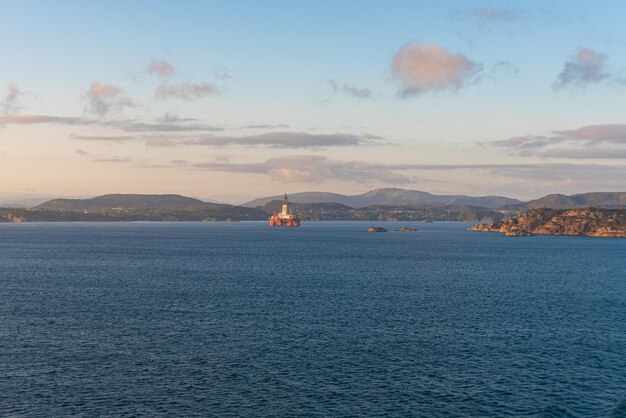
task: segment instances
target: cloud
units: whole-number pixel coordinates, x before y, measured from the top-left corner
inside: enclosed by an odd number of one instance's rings
[[[2,114],[7,115],[14,114],[18,112],[21,108],[19,104],[19,100],[23,93],[24,92],[20,91],[16,85],[12,83],[6,85],[7,94],[6,94],[0,103],[0,107]]]
[[[522,149],[526,149],[541,148],[550,143],[549,137],[543,136],[539,136],[529,135],[527,136],[519,136],[504,140],[500,140],[491,142],[490,144],[500,147],[510,148],[514,148],[518,150]]]
[[[188,161],[186,160],[176,159],[178,160],[172,160],[171,159],[170,164],[175,165],[188,165]]]
[[[214,159],[215,162],[228,162],[231,160],[231,156],[229,155],[220,154],[215,156]]]
[[[158,87],[155,92],[155,97],[158,99],[174,99],[191,100],[206,97],[206,96],[219,94],[220,90],[212,84],[206,83],[182,83],[178,84],[163,84]]]
[[[228,80],[232,78],[232,74],[231,70],[224,66],[220,65],[214,68],[213,75],[219,80]]]
[[[521,18],[522,10],[512,7],[500,7],[482,6],[473,8],[470,13],[479,23],[508,22],[515,21]]]
[[[127,107],[136,107],[139,105],[131,99],[123,95],[123,89],[113,85],[103,84],[98,81],[93,81],[89,90],[85,96],[87,103],[85,110],[90,113],[96,114],[100,116],[104,116],[112,112],[120,112]]]
[[[89,154],[89,153],[81,149],[76,149],[75,152],[77,155],[82,156],[88,156]]]
[[[572,130],[559,130],[553,132],[563,138],[574,140],[600,142],[607,142],[626,145],[626,124],[603,124],[599,125],[590,125]]]
[[[275,132],[265,134],[235,137],[229,136],[209,136],[193,139],[184,140],[181,144],[188,145],[221,146],[231,145],[240,146],[268,146],[274,148],[314,148],[329,147],[370,145],[375,141],[382,139],[378,137],[370,135],[366,137],[363,135],[347,134],[334,133],[336,134],[312,134],[301,132]]]
[[[536,155],[540,157],[551,158],[584,159],[626,159],[626,148],[604,148],[582,147],[583,148],[557,149],[550,149],[536,153]]]
[[[251,147],[262,146],[274,148],[314,148],[377,145],[388,144],[384,139],[378,136],[369,134],[355,134],[343,133],[323,134],[300,132],[273,132],[261,134],[237,136],[216,135],[222,128],[202,123],[187,122],[196,119],[182,118],[168,114],[152,123],[126,119],[120,120],[105,120],[80,117],[63,117],[44,115],[0,115],[0,126],[9,125],[53,124],[75,126],[91,126],[108,128],[135,135],[95,135],[78,133],[71,136],[75,139],[98,141],[123,142],[132,140],[143,141],[150,146],[172,146],[176,145],[201,146],[244,146]],[[283,127],[288,125],[250,125],[246,128],[262,129]],[[171,134],[168,138],[157,134]]]
[[[317,155],[295,155],[266,160],[261,162],[237,163],[212,161],[210,162],[169,165],[169,167],[249,174],[266,175],[280,182],[319,183],[329,180],[357,183],[407,184],[420,180],[419,173],[437,171],[445,172],[458,171],[463,178],[481,173],[487,176],[493,176],[520,181],[532,181],[539,187],[572,187],[573,185],[592,188],[607,185],[614,187],[626,187],[626,165],[576,164],[556,164],[552,163],[536,164],[386,164],[357,161],[340,161]]]
[[[338,94],[342,93],[360,99],[368,99],[373,97],[373,93],[370,89],[366,88],[360,88],[352,85],[344,84],[337,84],[333,79],[328,79],[328,83],[329,83],[333,91],[333,93]]]
[[[128,158],[114,157],[110,157],[112,158],[107,158],[95,159],[94,162],[115,163],[127,163],[132,161]]]
[[[579,48],[574,56],[564,64],[563,69],[557,78],[553,86],[556,90],[572,86],[577,87],[581,87],[589,84],[601,82],[610,78],[611,76],[606,69],[606,55],[599,53],[587,48]]]
[[[601,124],[584,126],[576,129],[552,131],[553,136],[541,136],[531,135],[514,137],[506,140],[494,141],[490,144],[498,147],[502,147],[514,154],[521,156],[532,156],[550,158],[595,159],[613,159],[626,158],[626,124]]]
[[[16,115],[8,116],[0,116],[0,125],[21,125],[42,124],[46,123],[53,124],[76,125],[88,125],[96,123],[96,121],[91,120],[79,117],[62,117],[43,115]]]
[[[72,139],[80,140],[101,142],[124,143],[131,141],[142,141],[146,146],[153,147],[171,147],[176,146],[176,143],[169,138],[161,135],[140,135],[136,136],[122,135],[113,135],[109,136],[105,135],[93,135],[71,134]]]
[[[499,60],[494,63],[491,69],[490,76],[493,77],[500,73],[507,73],[517,75],[521,71],[517,67],[510,62],[505,60]]]
[[[153,58],[150,63],[147,71],[151,74],[157,75],[163,77],[169,77],[175,74],[175,68],[169,63],[163,60]]]
[[[167,136],[156,134],[138,135],[134,136],[128,135],[95,135],[71,134],[72,139],[95,141],[104,141],[121,143],[134,140],[140,142],[144,142],[146,146],[159,147],[188,146],[203,146],[214,147],[233,146],[283,148],[288,149],[338,147],[373,145],[381,142],[382,138],[373,135],[335,134],[312,134],[300,132],[278,132],[266,134],[243,136],[238,137],[213,135],[207,136],[181,135]]]
[[[275,129],[286,128],[290,128],[290,125],[284,124],[249,124],[251,125],[244,126],[243,129]]]
[[[265,174],[277,180],[289,183],[293,182],[300,183],[316,183],[331,180],[347,181],[360,183],[379,182],[391,184],[400,184],[412,182],[412,178],[394,173],[385,166],[360,162],[342,162],[329,159],[323,156],[313,155],[297,155],[270,159],[261,163],[236,164],[230,163],[212,162],[193,164],[191,168],[218,171]]]
[[[113,142],[120,143],[129,141],[135,138],[132,136],[117,136],[95,135],[91,135],[71,134],[71,138],[79,140],[98,141],[109,142]]]
[[[211,125],[200,123],[188,123],[196,119],[186,118],[180,118],[167,114],[154,122],[145,122],[134,120],[125,119],[119,120],[111,120],[93,119],[82,117],[64,117],[45,115],[0,115],[0,126],[7,125],[57,124],[61,125],[80,126],[96,126],[107,127],[121,130],[127,132],[212,132],[221,131],[222,128]]]
[[[463,87],[477,74],[482,70],[482,65],[472,61],[462,54],[452,53],[439,46],[432,44],[409,43],[400,49],[393,58],[392,67],[392,73],[401,83],[401,87],[398,93],[399,97],[406,97],[418,95],[428,92],[433,92],[447,90],[457,90]]]
[[[159,119],[163,122],[168,123],[177,123],[184,122],[196,121],[199,119],[191,118],[182,118],[175,114],[168,112],[167,112]]]
[[[109,126],[120,129],[126,132],[215,132],[223,130],[222,128],[207,124],[201,123],[169,122],[142,122],[134,120],[124,120],[120,121],[111,121],[108,123],[103,123],[102,126]]]
[[[176,143],[169,138],[162,136],[148,136],[143,138],[145,145],[151,147],[172,147],[176,146]]]

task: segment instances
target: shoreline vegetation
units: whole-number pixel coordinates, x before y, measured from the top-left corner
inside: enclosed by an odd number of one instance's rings
[[[273,212],[272,208],[247,208],[238,206],[220,205],[222,207],[193,207],[181,209],[154,209],[116,208],[85,210],[54,210],[11,208],[0,208],[0,222],[115,222],[138,221],[202,221],[206,222],[267,221]],[[388,221],[393,222],[408,221],[431,222],[440,221],[489,222],[503,218],[508,213],[484,208],[467,207],[393,206],[374,206],[363,208],[351,208],[346,206],[330,203],[322,204],[291,205],[304,221]]]

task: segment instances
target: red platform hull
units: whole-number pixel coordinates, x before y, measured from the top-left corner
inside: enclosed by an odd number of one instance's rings
[[[270,227],[278,227],[282,226],[293,227],[299,227],[300,225],[300,220],[299,218],[289,219],[280,219],[282,218],[272,216],[270,219],[269,224]]]

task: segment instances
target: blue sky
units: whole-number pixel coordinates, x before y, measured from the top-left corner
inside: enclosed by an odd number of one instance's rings
[[[245,2],[141,2],[20,1],[4,3],[0,24],[0,55],[0,176],[14,180],[0,186],[0,197],[50,195],[83,196],[114,192],[173,193],[237,202],[262,194],[315,190],[356,193],[379,187],[401,187],[441,193],[500,194],[527,199],[544,194],[626,189],[626,122],[622,113],[626,103],[626,31],[620,18],[626,15],[626,4],[620,1],[488,2],[395,1]]]

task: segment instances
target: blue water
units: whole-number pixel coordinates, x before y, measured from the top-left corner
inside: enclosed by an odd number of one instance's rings
[[[263,223],[238,223],[0,224],[0,416],[53,415],[352,416],[626,416],[626,240],[577,237],[514,237],[466,231],[467,223],[374,223],[390,229],[413,225],[419,232],[375,234],[364,232],[372,223],[348,222],[305,223],[300,229],[270,229]]]

